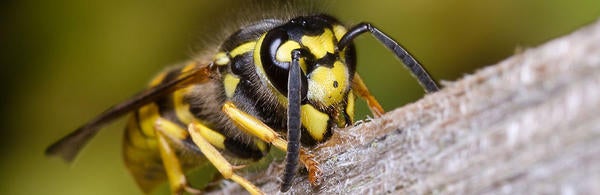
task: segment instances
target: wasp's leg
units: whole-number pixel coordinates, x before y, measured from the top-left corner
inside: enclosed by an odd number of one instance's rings
[[[385,112],[381,105],[379,103],[375,98],[369,91],[362,79],[357,72],[354,76],[353,79],[353,91],[366,101],[369,108],[372,113],[375,117],[378,117],[382,116]]]
[[[233,172],[234,168],[219,152],[215,147],[219,147],[223,145],[225,138],[224,136],[213,130],[198,122],[194,122],[189,125],[188,129],[194,143],[198,146],[201,151],[205,156],[217,169],[221,173],[225,179],[230,179],[239,184],[246,189],[249,193],[254,194],[264,194],[260,189],[244,178],[238,175]]]
[[[186,191],[191,194],[201,194],[201,191],[193,188],[188,183],[184,173],[182,170],[180,162],[176,154],[175,148],[170,140],[181,140],[185,139],[188,135],[186,131],[179,126],[166,119],[161,118],[159,117],[155,123],[155,128],[158,141],[158,146],[165,170],[166,172],[172,194],[182,194],[183,191]]]
[[[270,143],[281,150],[287,151],[287,142],[280,135],[265,124],[261,121],[239,109],[231,102],[226,102],[223,106],[223,110],[233,122],[241,128],[245,132],[255,136],[266,142]],[[307,169],[309,173],[309,180],[313,186],[318,185],[321,173],[320,169],[318,166],[318,162],[315,161],[313,155],[303,149],[300,149],[300,161],[304,164]]]

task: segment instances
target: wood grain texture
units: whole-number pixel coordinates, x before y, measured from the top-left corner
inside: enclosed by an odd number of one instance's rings
[[[564,193],[591,194],[600,192],[600,21],[568,35],[557,39],[536,48],[528,49],[492,66],[480,70],[457,81],[444,83],[444,89],[406,106],[390,111],[382,117],[347,129],[338,130],[332,139],[313,151],[324,173],[322,185],[318,188],[313,188],[307,183],[305,174],[297,177],[291,191],[295,194],[386,194],[480,194],[484,193],[505,194],[549,194]],[[268,171],[249,176],[268,194],[278,193],[278,177],[282,165],[273,165]],[[237,193],[240,189],[236,184],[226,184],[220,193]]]

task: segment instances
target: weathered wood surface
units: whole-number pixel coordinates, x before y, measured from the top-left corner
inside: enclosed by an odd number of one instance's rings
[[[337,131],[333,139],[314,151],[323,171],[323,182],[319,189],[311,188],[304,176],[297,177],[291,192],[297,194],[317,193],[322,194],[480,194],[484,193],[503,194],[554,194],[559,193],[600,194],[600,21],[571,34],[517,54],[495,65],[480,70],[457,81],[444,83],[444,89],[437,93],[428,95],[421,100],[389,112],[382,117],[349,129]],[[278,193],[277,177],[279,173],[277,167],[253,182],[261,183],[261,188],[268,194]],[[231,184],[218,193],[238,193],[239,186]]]

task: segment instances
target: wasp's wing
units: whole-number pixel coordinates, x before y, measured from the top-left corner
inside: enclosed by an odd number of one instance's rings
[[[107,124],[129,112],[138,109],[143,106],[154,101],[159,98],[176,90],[191,84],[207,82],[210,78],[210,66],[198,66],[184,72],[177,78],[165,83],[160,84],[144,91],[134,96],[128,100],[114,106],[105,111],[95,118],[56,142],[47,148],[45,152],[46,156],[59,156],[68,162],[72,162],[75,157],[83,146],[100,130],[103,125]]]

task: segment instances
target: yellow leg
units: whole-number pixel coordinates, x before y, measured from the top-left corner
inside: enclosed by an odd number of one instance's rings
[[[383,115],[385,112],[381,105],[379,103],[375,98],[369,91],[365,84],[361,78],[356,72],[353,78],[353,89],[356,94],[367,102],[368,106],[372,113],[375,117],[379,117]]]
[[[255,136],[266,142],[270,143],[281,150],[287,151],[287,142],[280,135],[265,124],[261,121],[250,115],[238,109],[234,104],[230,102],[226,102],[223,106],[223,110],[234,123],[247,133]],[[309,173],[309,181],[314,185],[318,185],[321,173],[317,163],[313,158],[313,156],[304,149],[300,149],[300,161],[304,164],[307,169]]]
[[[210,140],[215,140],[214,137],[203,137],[206,135],[214,135],[216,132],[205,126],[199,123],[192,122],[189,126],[188,130],[194,142],[205,156],[217,169],[221,173],[225,179],[230,179],[244,187],[249,193],[254,194],[264,194],[260,189],[247,180],[233,172],[234,167],[228,162],[210,142]],[[218,138],[217,141],[222,139]]]
[[[181,140],[187,137],[187,132],[175,124],[167,120],[162,118],[158,118],[155,123],[155,128],[159,146],[158,146],[165,170],[168,178],[171,191],[174,194],[182,194],[184,190],[192,194],[200,194],[200,191],[191,187],[188,183],[184,173],[183,173],[180,162],[173,147],[170,141],[175,140]]]

